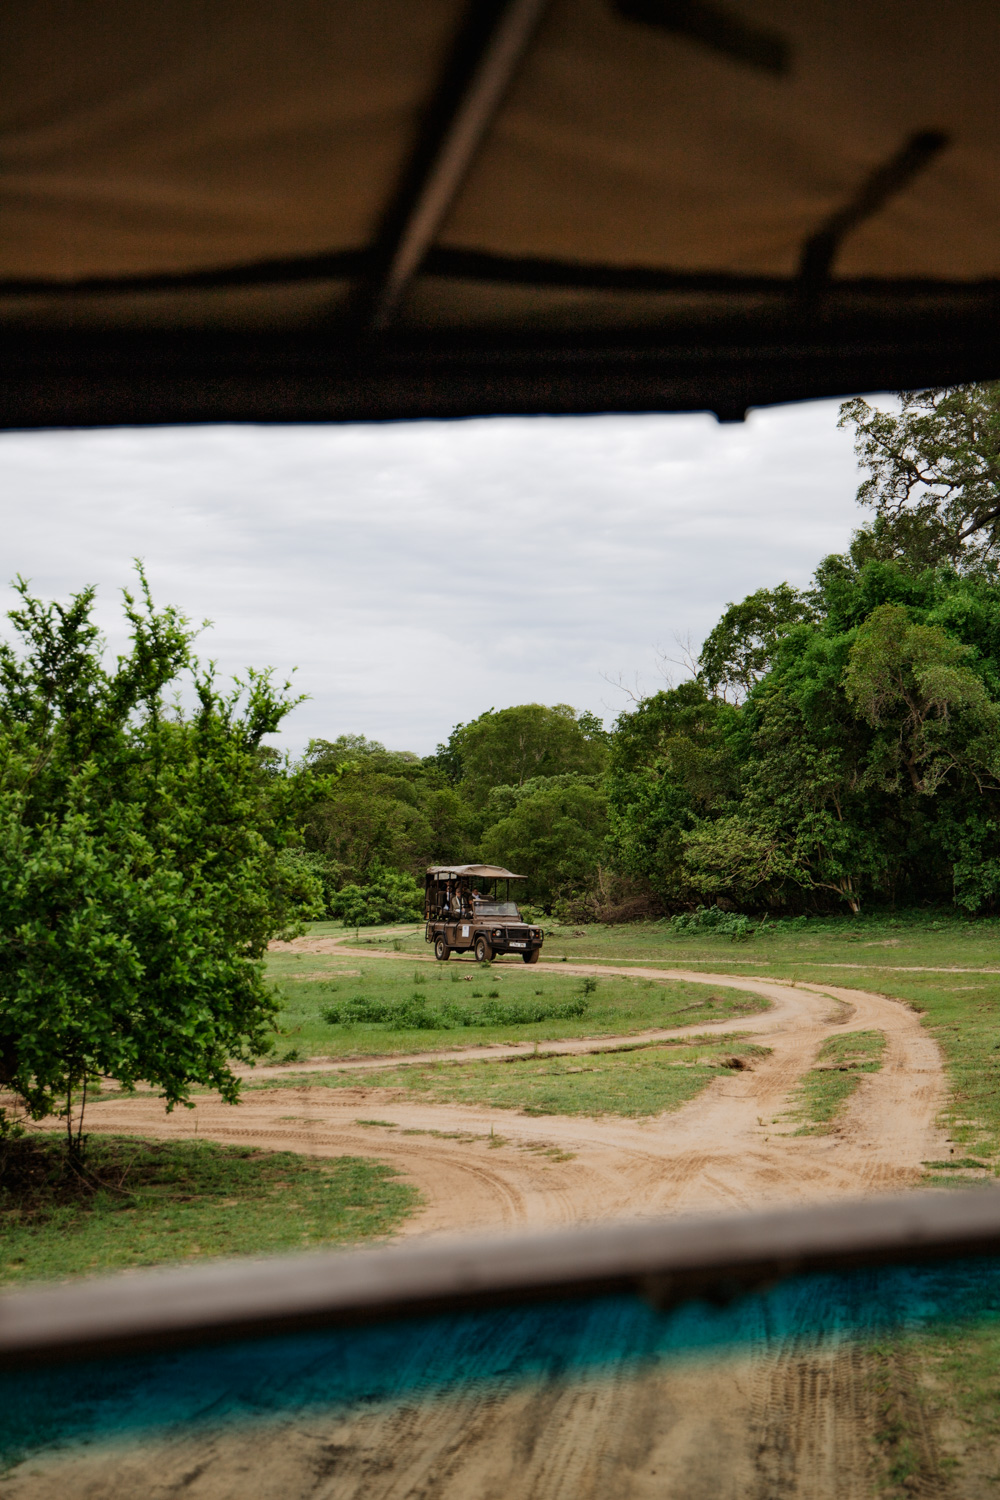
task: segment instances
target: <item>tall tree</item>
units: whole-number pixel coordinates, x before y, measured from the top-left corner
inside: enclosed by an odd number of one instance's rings
[[[498,711],[492,709],[467,724],[457,726],[439,754],[457,765],[463,791],[473,803],[484,801],[493,787],[503,785],[519,786],[536,777],[570,774],[594,774],[602,770],[607,758],[606,738],[599,720],[588,712],[579,716],[569,705],[522,704]]]
[[[875,512],[874,524],[860,533],[861,555],[891,558],[919,567],[947,564],[962,571],[994,567],[1000,562],[1000,382],[902,393],[898,412],[880,410],[859,397],[842,404],[839,425],[854,428],[856,455],[867,473],[858,490],[858,503]]]
[[[741,701],[770,668],[777,642],[792,626],[814,618],[814,610],[809,597],[782,583],[773,589],[759,589],[738,604],[730,603],[719,621],[706,638],[699,657],[699,678],[711,692],[731,701]]]
[[[131,646],[111,668],[92,618],[94,591],[86,588],[66,606],[38,601],[19,580],[20,604],[9,615],[16,641],[0,645],[0,1007],[0,1085],[17,1093],[35,1117],[60,1109],[68,1115],[94,1075],[108,1075],[128,1089],[143,1080],[158,1089],[169,1107],[186,1099],[192,1083],[210,1085],[231,1101],[239,1090],[233,1060],[249,1061],[265,1052],[276,1009],[261,963],[270,937],[313,908],[316,888],[283,860],[303,804],[302,778],[284,775],[261,754],[263,737],[273,732],[297,701],[257,671],[226,693],[192,655],[193,631],[177,610],[155,610],[141,572],[139,598],[124,595]],[[185,713],[168,697],[187,679],[194,708]]]

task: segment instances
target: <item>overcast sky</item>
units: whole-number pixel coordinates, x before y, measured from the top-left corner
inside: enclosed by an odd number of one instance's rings
[[[228,673],[250,664],[297,670],[296,683],[310,698],[288,721],[282,743],[297,753],[310,738],[358,731],[396,748],[429,753],[452,727],[489,708],[536,700],[592,709],[609,721],[629,702],[607,677],[650,691],[662,685],[657,655],[676,655],[675,635],[699,643],[729,601],[784,580],[804,585],[821,556],[844,547],[861,516],[853,502],[858,480],[849,435],[836,429],[837,403],[817,403],[751,413],[745,424],[721,426],[710,416],[489,419],[463,422],[334,427],[207,427],[0,434],[0,491],[4,496],[4,579],[21,572],[41,595],[64,597],[88,582],[100,588],[98,617],[114,649],[123,645],[117,596],[137,555],[146,563],[156,599],[213,622],[199,647]]]

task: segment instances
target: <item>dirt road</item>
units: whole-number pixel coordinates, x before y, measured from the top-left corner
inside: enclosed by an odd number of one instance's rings
[[[373,1153],[399,1167],[420,1188],[425,1204],[404,1232],[418,1234],[490,1227],[548,1227],[614,1217],[754,1207],[900,1189],[918,1180],[922,1161],[947,1155],[948,1144],[935,1121],[944,1099],[939,1050],[908,1006],[873,993],[728,975],[645,969],[646,976],[742,989],[764,996],[772,1006],[766,1013],[697,1028],[700,1033],[741,1031],[773,1049],[748,1072],[724,1074],[684,1107],[651,1119],[532,1117],[485,1107],[403,1100],[394,1089],[302,1086],[250,1090],[236,1109],[208,1099],[168,1117],[154,1100],[105,1098],[88,1115],[88,1128],[172,1136],[189,1134],[320,1156]],[[864,1078],[833,1134],[802,1138],[782,1116],[795,1083],[812,1064],[823,1041],[833,1033],[878,1028],[888,1037],[883,1069]],[[530,1044],[422,1054],[412,1060],[498,1058],[534,1049]],[[542,1051],[582,1053],[615,1045],[611,1038],[538,1043]],[[558,965],[558,973],[626,973],[611,966]],[[337,1071],[375,1071],[378,1062],[337,1063]],[[681,1029],[647,1033],[647,1038],[685,1035]]]
[[[465,1390],[431,1400],[297,1416],[255,1428],[252,1439],[224,1427],[167,1435],[109,1452],[85,1445],[35,1458],[0,1481],[0,1500],[130,1500],[133,1495],[198,1500],[539,1500],[856,1500],[911,1492],[962,1497],[990,1493],[948,1474],[913,1376],[889,1370],[897,1410],[905,1412],[913,1455],[909,1489],[889,1488],[878,1447],[884,1424],[885,1358],[863,1348],[817,1350],[770,1338],[754,1355],[636,1370],[612,1368],[579,1382],[555,1376]],[[491,1226],[542,1227],[613,1217],[757,1207],[898,1189],[919,1180],[921,1161],[946,1155],[949,1145],[935,1121],[945,1096],[941,1056],[913,1011],[876,993],[644,967],[647,976],[746,989],[770,1001],[768,1012],[697,1029],[747,1032],[773,1050],[749,1072],[724,1074],[682,1108],[639,1123],[618,1118],[528,1117],[512,1111],[414,1102],[389,1089],[300,1086],[253,1090],[236,1109],[209,1100],[169,1117],[151,1099],[102,1099],[89,1118],[90,1128],[171,1136],[190,1134],[324,1156],[367,1153],[394,1163],[420,1187],[425,1203],[405,1232],[431,1234]],[[782,1118],[792,1089],[831,1034],[880,1029],[888,1038],[882,1071],[865,1077],[832,1135],[799,1138]],[[584,1052],[612,1044],[605,1038],[551,1043],[551,1052]],[[457,1058],[515,1056],[522,1048],[461,1049]],[[557,965],[559,973],[635,972],[602,966]],[[376,1068],[370,1059],[338,1070]]]

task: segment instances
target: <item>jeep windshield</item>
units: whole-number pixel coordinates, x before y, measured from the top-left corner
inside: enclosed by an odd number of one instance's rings
[[[475,909],[477,915],[493,917],[510,917],[520,920],[520,914],[515,903],[487,902],[476,902]]]

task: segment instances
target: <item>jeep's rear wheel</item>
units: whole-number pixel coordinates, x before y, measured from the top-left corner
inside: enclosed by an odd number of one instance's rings
[[[491,947],[484,936],[480,936],[476,939],[475,946],[475,957],[478,962],[488,962],[492,960],[493,954]]]
[[[434,950],[435,958],[440,961],[447,961],[450,957],[451,950],[443,936],[438,936],[435,941]]]
[[[538,962],[540,954],[540,949],[535,949],[522,955],[523,961],[527,964],[534,964]]]

